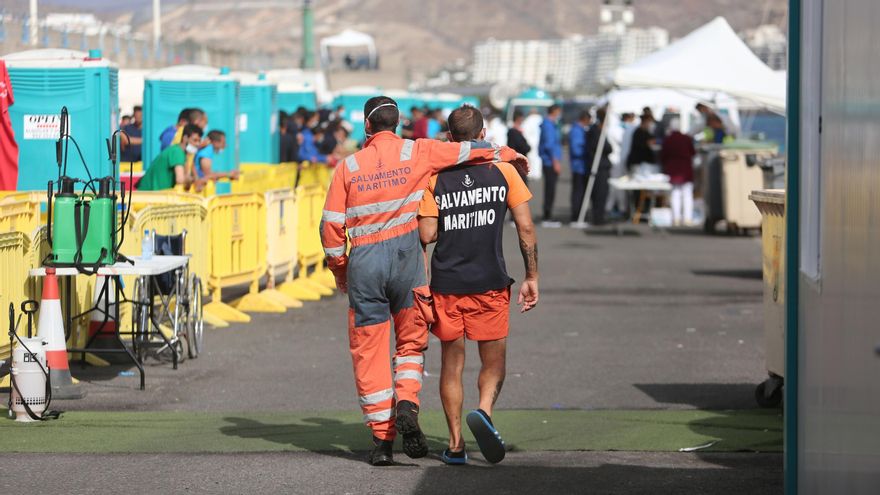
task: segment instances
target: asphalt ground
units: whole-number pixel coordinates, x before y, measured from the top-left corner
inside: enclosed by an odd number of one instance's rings
[[[693,231],[656,232],[644,226],[629,228],[619,238],[611,229],[585,232],[568,229],[539,229],[541,301],[536,309],[523,315],[512,309],[507,378],[497,407],[512,409],[747,409],[755,407],[753,389],[764,377],[759,238],[708,237]],[[84,380],[87,398],[62,404],[68,410],[313,411],[357,408],[347,337],[346,297],[335,295],[283,314],[253,314],[252,323],[206,330],[207,353],[173,371],[167,361],[148,361],[146,392],[137,391],[136,376],[119,376],[119,367],[82,369],[72,362],[73,375]],[[427,354],[423,397],[425,408],[440,408],[437,391],[440,360],[439,343],[432,336]],[[476,401],[476,374],[479,368],[475,345],[471,345],[465,371],[466,405]],[[523,268],[512,227],[505,237],[505,251],[512,277],[521,281]]]
[[[476,454],[473,466],[460,470],[443,466],[435,458],[414,462],[399,453],[396,459],[404,464],[382,472],[362,463],[368,431],[352,420],[333,422],[341,414],[356,418],[358,409],[347,342],[346,297],[336,295],[283,314],[254,314],[251,324],[206,330],[207,353],[172,370],[168,361],[152,360],[147,367],[147,391],[139,391],[132,367],[84,368],[71,362],[73,374],[81,379],[88,397],[74,401],[56,401],[52,407],[74,412],[141,413],[131,426],[160,431],[165,418],[190,412],[249,421],[290,413],[292,423],[309,417],[322,435],[341,435],[345,440],[329,446],[308,445],[304,452],[268,452],[221,443],[201,454],[150,453],[149,442],[135,442],[122,453],[92,454],[91,443],[112,443],[107,435],[129,435],[122,426],[116,433],[76,423],[76,414],[68,415],[70,428],[81,430],[53,454],[15,454],[6,456],[7,465],[24,464],[11,479],[13,484],[40,477],[44,480],[29,493],[56,493],[66,486],[73,493],[117,493],[123,489],[132,493],[202,492],[221,493],[423,493],[516,492],[607,493],[781,493],[782,463],[780,454],[714,453],[745,432],[760,433],[744,450],[779,451],[781,444],[779,413],[754,412],[754,386],[766,377],[763,358],[760,240],[755,237],[712,237],[695,230],[654,231],[646,226],[623,225],[619,236],[613,227],[586,230],[539,228],[541,303],[532,313],[512,313],[507,379],[498,403],[497,419],[522,415],[530,421],[550,413],[566,413],[574,440],[557,453],[552,446],[529,442],[538,427],[509,419],[511,428],[503,432],[509,443],[524,445],[499,466],[485,466]],[[433,446],[440,446],[444,433],[438,396],[439,344],[432,338],[427,360],[422,402],[432,419],[425,426]],[[656,426],[626,442],[613,436],[606,444],[596,440],[596,417],[575,414],[606,411],[610,414],[637,414]],[[702,411],[721,418],[754,414],[771,423],[737,423],[726,432],[695,430],[685,415]],[[475,345],[468,348],[465,407],[475,406],[478,364]],[[505,254],[512,277],[521,281],[523,271],[513,228],[505,234]],[[695,433],[721,441],[698,453],[668,452],[703,439]],[[0,451],[16,451],[12,436],[0,435]],[[659,430],[666,437],[656,452],[648,453]],[[557,197],[568,198],[564,180]],[[296,444],[297,432],[286,431],[289,441]],[[34,466],[53,465],[50,475]],[[672,414],[664,427],[662,414]]]
[[[228,494],[438,494],[531,494],[552,493],[627,494],[726,495],[782,493],[781,456],[766,454],[703,454],[620,452],[562,452],[512,453],[500,464],[492,466],[476,460],[463,467],[444,466],[435,455],[417,461],[398,455],[396,466],[377,469],[365,464],[360,453],[301,453],[228,454],[194,454],[36,455],[32,454],[0,455],[0,461],[13,476],[3,476],[4,493],[25,493],[35,495],[124,493],[129,495],[183,493]]]

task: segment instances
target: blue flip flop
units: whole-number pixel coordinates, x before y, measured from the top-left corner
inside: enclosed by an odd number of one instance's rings
[[[486,460],[491,463],[497,463],[504,459],[505,455],[505,445],[499,433],[492,423],[490,418],[483,410],[478,409],[468,413],[466,420],[469,427],[478,444],[481,452]]]
[[[445,464],[452,465],[463,465],[467,464],[468,458],[467,454],[465,450],[458,452],[454,452],[447,448],[443,452],[441,455],[441,459]]]

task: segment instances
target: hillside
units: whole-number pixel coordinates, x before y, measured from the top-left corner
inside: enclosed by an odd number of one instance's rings
[[[430,1],[398,0],[315,0],[315,30],[317,39],[349,28],[367,32],[375,37],[384,69],[397,70],[405,73],[429,70],[459,59],[469,60],[474,43],[487,38],[510,39],[555,38],[596,32],[599,1],[551,0],[484,0],[477,2],[458,0]],[[224,48],[274,53],[276,65],[293,66],[300,55],[301,22],[298,2],[265,0],[163,0],[163,34],[177,41],[191,40],[210,43]],[[765,2],[734,0],[636,0],[636,27],[660,26],[669,30],[673,38],[683,35],[718,15],[724,15],[737,31],[766,22],[785,23],[786,0],[769,0]],[[52,3],[85,10],[95,8],[104,17],[133,22],[142,33],[151,33],[149,0],[132,0],[125,3],[127,11],[106,0],[42,0],[41,7],[45,13]]]

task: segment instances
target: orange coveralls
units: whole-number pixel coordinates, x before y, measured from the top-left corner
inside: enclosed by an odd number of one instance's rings
[[[518,153],[509,148],[471,149],[471,142],[449,143],[425,139],[405,141],[392,132],[382,131],[367,140],[363,149],[348,157],[336,167],[327,196],[320,226],[322,243],[329,267],[338,278],[347,279],[349,302],[349,338],[357,391],[365,422],[378,439],[391,440],[395,438],[394,412],[396,400],[407,400],[419,405],[418,394],[421,387],[428,326],[434,315],[424,303],[430,300],[424,257],[418,235],[417,210],[430,176],[442,169],[473,160],[492,161],[512,161]],[[388,353],[392,318],[394,322],[396,342],[392,371]],[[351,243],[350,255],[346,256],[346,230]]]

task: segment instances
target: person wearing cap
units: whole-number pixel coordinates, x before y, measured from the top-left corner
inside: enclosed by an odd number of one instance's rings
[[[368,100],[364,106],[366,141],[363,149],[349,156],[335,168],[323,210],[320,232],[327,263],[335,277],[337,287],[349,297],[349,342],[359,400],[366,425],[371,429],[375,446],[368,461],[377,467],[393,464],[392,446],[398,431],[403,435],[403,452],[414,458],[426,456],[428,449],[426,439],[418,424],[419,401],[429,324],[434,322],[424,258],[418,233],[417,210],[430,176],[442,169],[472,161],[507,161],[524,168],[528,168],[528,159],[509,148],[473,148],[470,142],[448,143],[428,139],[412,140],[399,138],[394,132],[399,123],[400,113],[395,100],[378,95]],[[392,320],[396,334],[393,361],[388,356]],[[349,253],[347,238],[352,242]]]

